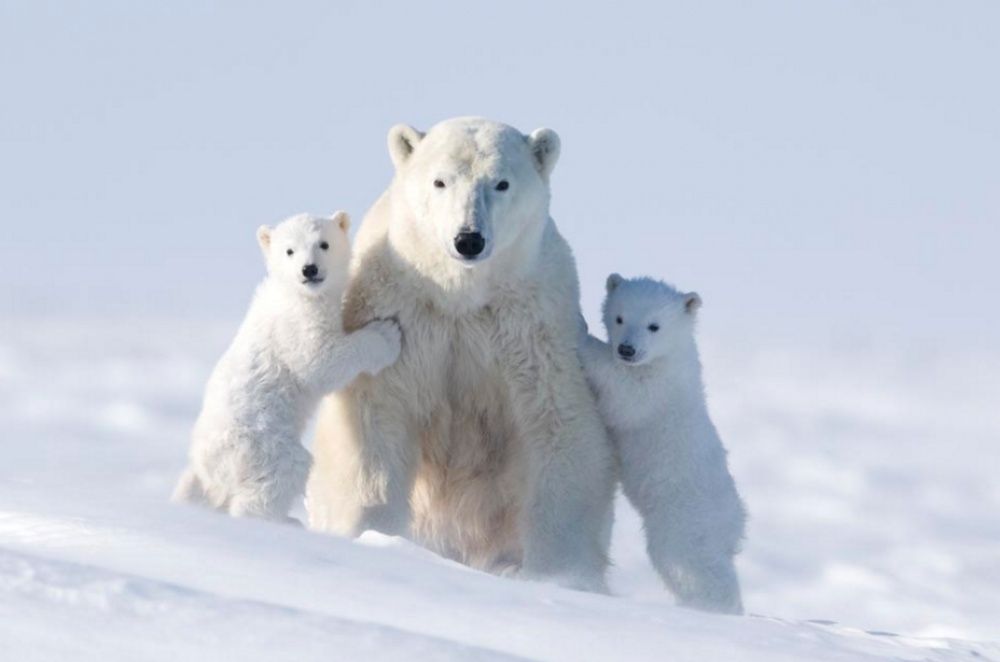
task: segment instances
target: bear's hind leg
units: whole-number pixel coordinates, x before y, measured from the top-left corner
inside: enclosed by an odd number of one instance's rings
[[[670,496],[662,494],[662,501],[655,507],[632,500],[643,516],[649,558],[664,582],[677,599],[680,605],[707,611],[732,614],[743,614],[743,609],[739,582],[733,559],[738,546],[738,540],[731,540],[732,527],[722,527],[722,522],[714,522],[715,527],[706,527],[700,518],[692,518],[690,513],[678,512]]]
[[[171,500],[178,503],[189,503],[201,505],[208,505],[209,503],[207,495],[200,480],[192,467],[188,467],[181,476],[171,496]]]
[[[651,549],[650,555],[655,567],[681,606],[712,612],[738,615],[743,613],[743,608],[739,583],[735,567],[732,558],[704,558],[694,559],[654,557]]]
[[[289,522],[288,514],[297,498],[302,497],[311,462],[310,453],[296,440],[285,440],[262,467],[255,467],[254,475],[242,476],[231,491],[226,510],[229,514],[238,517],[250,517],[279,522]]]

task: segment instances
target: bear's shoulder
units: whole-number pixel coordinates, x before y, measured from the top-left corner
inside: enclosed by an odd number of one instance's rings
[[[536,267],[539,283],[547,298],[556,301],[567,301],[575,303],[579,301],[579,286],[574,255],[568,243],[559,231],[554,221],[549,218],[544,229]]]

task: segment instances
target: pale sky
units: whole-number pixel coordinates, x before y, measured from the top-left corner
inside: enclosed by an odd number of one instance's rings
[[[562,136],[562,158],[553,176],[553,216],[576,250],[586,311],[595,325],[605,276],[612,271],[661,277],[704,296],[703,325],[719,336],[927,338],[995,343],[1000,293],[1000,3],[897,1],[568,3],[506,2],[335,3],[151,2],[50,3],[25,0],[0,4],[0,210],[4,237],[0,244],[0,315],[178,316],[238,319],[262,270],[253,229],[296,212],[347,209],[359,221],[391,176],[385,132],[398,121],[424,128],[450,116],[476,114],[508,122],[526,132],[547,125]]]

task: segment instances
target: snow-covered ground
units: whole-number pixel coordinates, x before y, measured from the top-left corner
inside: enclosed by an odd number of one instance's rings
[[[3,320],[0,331],[0,660],[424,659],[919,660],[1000,659],[1000,408],[1000,351],[868,345],[765,347],[713,338],[703,343],[711,405],[752,517],[746,549],[739,561],[749,618],[712,616],[675,608],[645,560],[639,522],[625,503],[619,506],[610,597],[486,576],[443,560],[406,542],[373,534],[351,541],[169,505],[164,501],[184,460],[188,433],[208,371],[234,329],[233,323]]]

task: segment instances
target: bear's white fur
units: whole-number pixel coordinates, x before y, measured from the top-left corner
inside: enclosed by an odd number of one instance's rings
[[[744,534],[745,511],[727,466],[726,453],[706,407],[700,362],[694,336],[695,317],[701,302],[696,293],[681,293],[666,284],[646,278],[627,280],[614,273],[608,280],[603,313],[609,344],[588,335],[581,348],[581,357],[621,462],[622,490],[643,517],[650,559],[681,605],[728,613],[742,613],[741,595],[733,560]]]
[[[549,176],[560,152],[558,135],[543,128],[527,136],[508,126],[483,119],[463,118],[440,123],[425,134],[404,125],[391,129],[387,140],[397,176],[367,215],[359,231],[345,307],[345,327],[354,329],[373,319],[393,317],[401,324],[405,339],[399,362],[376,376],[360,378],[321,408],[307,498],[310,522],[315,528],[354,536],[367,529],[409,536],[439,553],[488,571],[551,579],[576,587],[603,591],[612,514],[615,458],[576,353],[579,294],[574,257],[549,215]],[[465,254],[458,238],[476,234],[479,254]]]
[[[323,395],[346,385],[362,372],[375,373],[395,361],[400,350],[400,332],[395,322],[379,321],[347,335],[341,326],[341,301],[347,278],[350,255],[347,214],[340,212],[327,219],[298,214],[274,228],[260,227],[257,236],[267,262],[268,275],[256,291],[248,313],[235,338],[215,368],[207,384],[203,404],[192,435],[189,466],[175,490],[174,499],[205,504],[237,516],[248,516],[284,521],[295,498],[301,496],[312,459],[300,442],[303,429]]]

